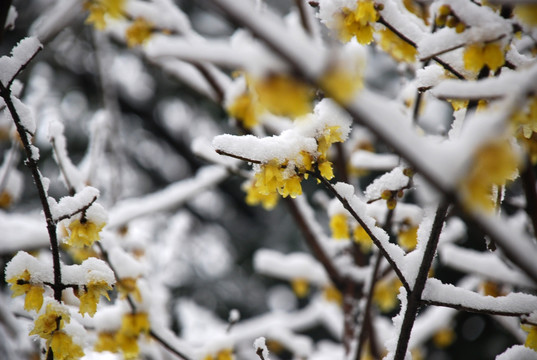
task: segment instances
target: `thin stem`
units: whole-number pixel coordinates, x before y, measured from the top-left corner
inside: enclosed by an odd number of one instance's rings
[[[377,254],[371,276],[369,290],[368,288],[366,303],[364,311],[364,317],[360,334],[358,341],[358,346],[357,351],[355,356],[355,360],[360,360],[368,335],[371,339],[372,331],[367,331],[370,326],[372,327],[371,315],[372,304],[374,289],[378,275],[380,264],[382,260],[382,255],[380,251]],[[372,344],[369,348],[373,348]]]
[[[176,356],[185,360],[189,359],[186,355],[175,348],[173,347],[161,337],[152,329],[150,329],[149,332],[150,336],[158,342],[165,348]]]
[[[97,199],[97,196],[94,196],[93,198],[88,204],[81,208],[69,214],[63,215],[53,220],[55,220],[55,222],[63,221],[62,220],[70,218],[79,213],[85,213],[94,203]]]
[[[526,155],[525,164],[525,169],[522,171],[521,176],[523,186],[526,197],[526,205],[525,210],[531,220],[533,226],[534,234],[537,234],[537,201],[536,178],[532,166],[530,158]]]
[[[241,160],[247,162],[252,163],[259,164],[263,163],[261,161],[247,158],[241,156],[226,152],[222,150],[217,149],[216,152],[221,155],[230,157]]]
[[[312,35],[313,33],[311,26],[310,22],[309,24],[308,14],[306,13],[307,9],[305,7],[305,0],[295,0],[295,3],[297,7],[298,8],[302,26],[308,35]]]
[[[407,294],[408,301],[403,320],[395,353],[394,360],[404,360],[410,338],[411,333],[416,317],[419,308],[421,304],[421,296],[424,289],[428,274],[434,258],[445,219],[449,206],[449,202],[444,199],[438,207],[433,223],[431,231],[416,278],[414,286]]]
[[[59,247],[56,232],[56,224],[53,218],[47,198],[47,194],[38,167],[37,160],[33,157],[32,146],[28,137],[27,130],[24,126],[12,100],[10,90],[0,82],[0,95],[4,100],[14,122],[26,153],[27,158],[25,162],[31,172],[35,184],[38,191],[39,198],[44,212],[50,243],[53,260],[54,284],[53,289],[54,295],[54,299],[60,302],[62,297],[62,282]]]
[[[385,257],[392,267],[401,281],[403,285],[408,291],[410,288],[408,283],[402,273],[401,269],[399,269],[395,260],[391,258],[389,254],[383,246],[379,239],[375,236],[369,227],[361,218],[347,200],[339,194],[330,182],[316,172],[308,172],[312,175],[321,181],[326,188],[340,201],[345,208],[358,223],[362,226],[364,230],[370,237],[384,257]]]

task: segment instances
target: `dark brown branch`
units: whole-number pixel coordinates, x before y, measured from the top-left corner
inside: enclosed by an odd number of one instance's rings
[[[246,162],[258,164],[261,164],[262,162],[258,160],[250,159],[237,155],[225,152],[225,151],[217,149],[216,152],[221,155],[230,157],[241,160]]]
[[[394,259],[391,258],[389,254],[383,246],[379,239],[375,236],[369,226],[365,223],[346,199],[338,193],[331,183],[318,173],[316,172],[308,172],[322,182],[325,187],[338,199],[345,208],[358,223],[362,226],[364,230],[370,237],[381,253],[385,257],[392,267],[401,281],[404,287],[409,291],[410,288],[408,283],[402,273],[401,269],[399,269]]]
[[[537,234],[537,200],[536,179],[530,158],[526,155],[525,163],[525,167],[521,174],[522,183],[526,197],[526,205],[525,210],[531,220],[533,226],[534,234]]]
[[[26,68],[29,64],[37,55],[42,49],[42,47],[39,47],[33,55],[23,64],[22,65],[8,82],[5,87],[8,89],[10,88],[12,84],[15,79],[22,71],[26,69]]]
[[[421,297],[437,248],[440,236],[449,206],[449,202],[443,199],[437,210],[433,223],[430,235],[424,251],[423,258],[419,268],[413,288],[407,294],[407,306],[405,310],[404,316],[394,357],[394,360],[404,360],[410,337],[417,313],[421,304]]]
[[[485,314],[489,315],[508,316],[517,317],[519,316],[528,315],[528,313],[518,311],[514,310],[510,311],[506,310],[507,311],[500,311],[483,308],[476,308],[460,304],[446,302],[427,300],[421,300],[422,304],[426,305],[430,305],[446,307],[455,309],[461,311],[472,313]]]
[[[56,224],[53,218],[50,207],[48,202],[47,195],[38,167],[37,161],[33,156],[32,145],[28,137],[27,130],[23,125],[18,113],[12,100],[10,90],[0,82],[0,95],[3,99],[9,111],[17,129],[20,138],[23,144],[27,158],[25,162],[31,172],[34,182],[36,186],[45,217],[50,243],[53,260],[54,284],[53,288],[54,294],[54,299],[61,302],[63,288],[62,283],[59,248],[56,230]]]
[[[301,19],[301,23],[306,33],[311,36],[313,33],[311,26],[310,22],[309,24],[308,14],[306,13],[307,9],[305,7],[305,0],[295,0],[295,3],[299,11],[300,19]]]
[[[186,355],[175,348],[173,347],[161,337],[152,329],[150,329],[149,332],[150,336],[163,346],[166,349],[178,357],[187,360],[189,359]]]
[[[97,196],[94,196],[93,198],[88,204],[81,208],[69,214],[63,215],[53,220],[56,222],[56,223],[65,219],[66,219],[70,218],[79,213],[83,213],[84,214],[94,203],[97,199]]]

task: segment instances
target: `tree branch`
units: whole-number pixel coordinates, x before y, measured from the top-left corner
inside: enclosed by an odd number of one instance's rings
[[[449,207],[449,202],[444,199],[441,202],[437,210],[428,241],[426,245],[421,263],[416,278],[414,286],[407,294],[408,301],[404,316],[394,357],[394,360],[404,360],[410,337],[417,313],[421,303],[421,297],[436,251],[446,215]]]

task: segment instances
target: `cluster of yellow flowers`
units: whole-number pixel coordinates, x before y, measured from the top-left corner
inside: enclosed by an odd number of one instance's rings
[[[349,223],[356,223],[350,220],[346,213],[337,213],[331,216],[329,225],[332,233],[332,238],[337,239],[350,239],[350,230]],[[373,244],[371,237],[367,233],[363,227],[358,224],[357,223],[354,227],[352,239],[359,245],[362,252],[367,253],[370,251]]]
[[[501,67],[505,62],[504,51],[500,43],[496,42],[489,43],[474,43],[465,47],[463,58],[465,69],[475,72],[479,72],[484,66],[488,66],[489,70],[495,71]]]
[[[375,285],[373,293],[373,301],[378,307],[382,312],[389,312],[395,309],[398,304],[397,294],[399,294],[399,290],[402,284],[398,278],[396,277],[390,279],[383,279],[377,282]]]
[[[507,139],[491,140],[479,148],[474,155],[472,163],[469,167],[470,171],[460,183],[459,186],[463,195],[463,200],[467,207],[474,209],[479,209],[487,211],[492,211],[495,207],[496,202],[493,196],[493,192],[496,187],[504,186],[508,180],[512,180],[517,175],[518,171],[519,157],[510,141]]]
[[[65,324],[70,322],[70,317],[68,309],[56,301],[51,300],[47,304],[44,311],[37,318],[33,329],[29,335],[37,335],[46,340],[47,351],[52,351],[54,359],[62,360],[75,359],[82,357],[84,353],[80,345],[74,342],[71,336],[64,330]]]
[[[302,189],[301,182],[303,178],[308,179],[310,170],[311,172],[316,165],[320,175],[329,180],[334,177],[331,161],[327,160],[329,147],[336,142],[342,142],[343,138],[339,126],[328,126],[316,136],[317,144],[317,153],[311,154],[305,151],[301,151],[296,158],[283,161],[277,160],[272,160],[266,163],[260,164],[259,169],[256,173],[253,180],[245,185],[247,193],[246,200],[248,204],[253,205],[261,204],[267,209],[272,209],[277,203],[278,196],[295,198],[302,194]]]
[[[106,331],[99,333],[94,349],[100,352],[108,351],[113,353],[122,352],[125,359],[134,359],[138,357],[139,353],[139,348],[138,341],[141,336],[147,336],[150,331],[150,324],[148,314],[145,312],[140,312],[136,313],[125,313],[122,318],[121,326],[117,331],[113,332]]]
[[[203,360],[230,360],[234,359],[233,353],[232,349],[230,349],[226,348],[219,351],[215,354],[209,354],[204,357]]]
[[[346,42],[350,41],[354,37],[356,37],[357,41],[362,44],[368,44],[372,42],[374,30],[373,26],[379,18],[379,15],[372,0],[357,0],[355,9],[351,9],[346,7],[342,9],[340,14],[336,15],[339,17],[339,35],[342,40]]]
[[[107,18],[116,20],[125,18],[126,14],[126,0],[85,0],[83,7],[89,14],[85,23],[92,24],[97,30],[104,30],[107,25]],[[146,43],[152,35],[155,29],[154,24],[142,17],[137,17],[129,26],[126,30],[125,33],[126,40],[129,47],[134,47]]]

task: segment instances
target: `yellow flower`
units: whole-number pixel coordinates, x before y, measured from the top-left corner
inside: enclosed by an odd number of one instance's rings
[[[141,334],[149,334],[150,326],[148,314],[144,312],[134,313],[135,314],[128,313],[123,315],[121,327],[119,331],[121,334],[129,336],[137,336]]]
[[[417,52],[416,48],[411,45],[389,29],[385,29],[380,32],[380,40],[379,44],[381,48],[392,56],[396,61],[411,63],[415,62]]]
[[[527,4],[525,5],[517,5],[514,7],[514,11],[515,15],[519,18],[525,23],[532,26],[537,26],[537,5],[533,4]]]
[[[535,351],[537,351],[537,326],[531,325],[523,327],[528,333],[528,335],[525,342],[525,347],[527,347]]]
[[[525,107],[514,114],[511,119],[511,124],[516,128],[520,127],[522,130],[523,136],[527,139],[531,138],[532,134],[537,131],[537,96],[532,96],[528,101]]]
[[[339,35],[342,41],[347,42],[351,40],[355,35],[360,44],[369,44],[373,39],[373,24],[379,19],[379,15],[376,10],[373,1],[369,0],[358,0],[356,7],[354,10],[345,7],[339,15],[338,24]]]
[[[18,276],[12,278],[7,280],[11,287],[12,293],[13,291],[12,297],[18,297],[16,296],[26,295],[25,299],[24,308],[27,311],[33,310],[38,311],[40,310],[43,303],[43,299],[44,289],[42,285],[38,284],[32,284],[30,281],[32,276],[26,268],[23,273]]]
[[[120,332],[116,335],[115,340],[117,343],[117,345],[122,352],[125,359],[137,359],[139,352],[138,340],[138,336],[126,335]]]
[[[400,281],[397,278],[392,280],[381,280],[376,283],[373,294],[373,300],[377,305],[382,312],[388,312],[392,310],[397,306],[398,302],[397,296],[401,285]]]
[[[4,208],[5,209],[9,207],[12,203],[13,202],[13,198],[9,192],[5,190],[3,190],[0,194],[0,208]]]
[[[359,225],[355,227],[353,234],[353,238],[356,243],[359,244],[360,248],[362,252],[367,253],[371,250],[373,243],[372,239],[370,237],[362,226]]]
[[[330,302],[334,302],[340,305],[342,304],[343,300],[342,294],[341,293],[338,289],[333,286],[328,286],[323,289],[323,295],[324,299]]]
[[[303,278],[296,278],[292,279],[291,284],[293,291],[298,298],[304,298],[309,292],[309,284],[307,280]]]
[[[43,295],[45,290],[42,286],[38,286],[32,285],[26,295],[25,301],[24,308],[27,311],[33,310],[38,311],[41,309],[43,302]]]
[[[262,110],[262,106],[253,99],[250,93],[244,93],[244,94],[237,96],[233,101],[227,108],[227,111],[230,116],[236,119],[241,122],[243,126],[247,129],[251,129],[258,124],[258,115]]]
[[[97,29],[102,30],[106,27],[106,21],[105,16],[117,19],[122,17],[124,13],[125,5],[125,0],[87,0],[83,6],[85,10],[89,11],[89,15],[85,22],[88,24],[93,24]]]
[[[322,160],[327,158],[328,150],[332,143],[339,142],[343,142],[341,131],[339,126],[331,126],[324,129],[319,138],[317,138],[318,146],[318,151],[320,154],[319,158]]]
[[[48,303],[44,314],[40,315],[35,321],[34,329],[28,335],[38,335],[42,338],[46,339],[50,339],[53,333],[57,330],[62,330],[66,322],[69,323],[70,321],[70,316],[67,309],[58,303],[50,302],[52,303]]]
[[[134,47],[146,43],[152,35],[153,29],[153,24],[142,17],[138,17],[126,30],[126,34],[125,32],[128,47]]]
[[[90,281],[84,288],[83,292],[79,295],[80,303],[80,307],[79,312],[82,314],[88,313],[92,318],[96,311],[99,300],[101,295],[105,296],[110,301],[107,291],[111,291],[112,287],[104,281]]]
[[[24,295],[30,291],[32,285],[30,283],[31,275],[26,268],[23,273],[18,276],[8,279],[7,282],[10,283],[12,293],[13,291],[12,297],[16,297],[22,295]]]
[[[245,187],[247,194],[246,199],[246,203],[251,206],[254,206],[260,204],[267,210],[272,210],[277,204],[279,199],[278,194],[274,192],[267,194],[262,194],[259,190],[255,185],[255,183],[251,183]]]
[[[115,353],[119,351],[119,345],[115,338],[116,334],[111,332],[100,332],[94,347],[94,351],[101,352],[107,351]]]
[[[301,181],[300,177],[297,175],[295,175],[283,180],[283,186],[278,188],[278,191],[281,196],[285,198],[285,197],[290,196],[291,198],[295,198],[300,195],[302,194],[302,189],[300,181]]]
[[[478,72],[486,65],[488,66],[490,70],[495,71],[505,63],[504,52],[498,43],[490,43],[486,44],[478,43],[477,43],[466,46],[463,56],[464,65],[467,70]]]
[[[98,225],[88,220],[84,222],[82,222],[78,219],[71,222],[69,226],[70,236],[67,242],[68,245],[78,247],[90,246],[96,241],[100,239],[99,233],[105,225],[104,223]]]
[[[349,239],[349,229],[347,221],[347,215],[339,213],[341,214],[336,214],[331,217],[330,222],[330,227],[332,234],[333,239]]]
[[[320,161],[318,165],[319,170],[322,176],[328,180],[330,180],[335,177],[334,176],[334,175],[331,162],[327,160],[323,160],[325,161]]]
[[[139,288],[137,286],[137,278],[127,277],[126,278],[122,278],[116,283],[117,289],[121,295],[121,299],[125,299],[128,295],[132,295],[136,301],[141,302],[142,298]]]
[[[433,336],[433,342],[437,348],[445,348],[452,344],[455,338],[455,333],[451,327],[446,327],[437,331]]]
[[[233,356],[232,349],[223,349],[218,352],[216,356],[216,360],[232,360],[233,358]]]
[[[72,338],[68,334],[63,331],[56,331],[54,333],[49,341],[47,341],[49,347],[53,354],[53,358],[56,360],[73,360],[81,358],[84,354],[82,348],[77,344],[73,342]]]
[[[357,91],[363,88],[363,78],[360,69],[356,69],[350,71],[347,69],[337,65],[329,67],[327,71],[322,76],[320,80],[320,85],[326,94],[327,95],[337,101],[338,103],[345,104],[349,103],[353,98]]]
[[[290,117],[294,118],[309,113],[312,109],[312,101],[314,93],[313,89],[307,84],[289,75],[281,74],[274,74],[258,80],[250,80],[250,83],[257,95],[259,101],[267,110],[276,115]]]
[[[498,139],[490,142],[482,146],[474,155],[471,165],[469,166],[470,170],[466,177],[460,183],[460,185],[464,199],[464,203],[470,208],[477,208],[488,211],[493,211],[495,202],[492,196],[492,191],[494,186],[501,186],[505,185],[506,181],[512,179],[516,176],[519,159],[508,139]]]
[[[398,234],[398,242],[401,247],[407,251],[409,251],[414,250],[417,244],[417,237],[418,227],[416,226],[406,226],[406,227],[400,230]]]

